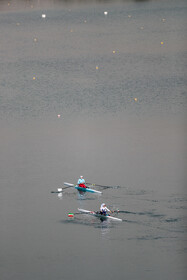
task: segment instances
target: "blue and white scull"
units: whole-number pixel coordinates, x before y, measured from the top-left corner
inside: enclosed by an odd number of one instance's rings
[[[80,187],[77,185],[72,184],[70,183],[64,182],[64,185],[68,187],[73,187],[79,191],[86,192],[94,193],[98,194],[102,194],[102,192],[94,189],[88,188],[90,187],[84,188]]]

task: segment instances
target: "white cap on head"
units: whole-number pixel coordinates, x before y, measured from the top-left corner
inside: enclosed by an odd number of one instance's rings
[[[81,178],[83,178],[82,174],[80,177]]]
[[[103,203],[102,202],[101,207],[106,206],[106,205],[107,204]]]

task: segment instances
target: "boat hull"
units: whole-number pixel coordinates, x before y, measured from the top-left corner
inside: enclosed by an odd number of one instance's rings
[[[88,188],[84,188],[77,186],[75,186],[75,190],[76,189],[79,191],[87,192],[101,194],[103,193],[100,191],[99,191],[92,189]]]
[[[68,187],[66,188],[73,187],[79,191],[86,192],[94,193],[99,194],[103,194],[101,193],[103,192],[99,191],[89,188],[82,188],[76,185],[70,183],[64,182],[64,186],[65,185]]]

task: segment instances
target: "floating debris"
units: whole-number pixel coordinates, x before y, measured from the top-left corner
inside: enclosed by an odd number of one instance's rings
[[[37,79],[35,78],[37,77],[33,77],[33,80]]]
[[[139,100],[136,98],[134,98],[134,101],[137,102]]]
[[[128,14],[128,18],[131,18],[133,16],[129,15]]]
[[[142,26],[139,28],[142,30],[145,28]]]
[[[115,52],[117,51],[113,50],[113,54],[117,53]]]
[[[100,69],[98,68],[100,67],[96,66],[96,70]]]
[[[34,38],[33,41],[36,42],[39,40],[36,38]]]
[[[164,18],[163,17],[162,22],[165,22],[167,20]]]
[[[104,15],[108,15],[108,11],[104,11]]]
[[[46,14],[42,14],[42,18],[46,18]]]
[[[60,118],[61,116],[59,113],[57,117]]]

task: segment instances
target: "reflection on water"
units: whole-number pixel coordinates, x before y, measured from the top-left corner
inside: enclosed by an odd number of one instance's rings
[[[117,228],[118,226],[118,225],[114,223],[110,220],[106,220],[100,219],[96,217],[94,218],[87,215],[82,215],[82,217],[81,218],[79,214],[77,218],[76,214],[74,218],[69,218],[66,220],[60,222],[67,224],[71,223],[83,226],[93,227],[100,230],[101,234],[101,237],[104,239],[110,239],[110,235],[109,234],[111,229],[113,228]]]
[[[107,236],[109,233],[111,228],[110,223],[112,221],[108,220],[102,220],[101,223],[102,221],[101,228],[101,234],[102,238],[105,238],[103,239],[107,238]]]
[[[105,228],[109,228],[108,229],[112,228],[117,225],[113,223],[109,220],[102,220],[96,217],[97,218],[94,218],[88,215],[82,215],[82,217],[77,217],[76,213],[74,218],[69,218],[65,220],[62,220],[61,223],[66,224],[72,223],[74,224],[87,226],[101,229],[105,231]],[[108,233],[108,230],[107,231]]]
[[[91,196],[89,195],[84,192],[80,192],[80,194],[78,191],[77,196],[78,200],[96,200],[97,198],[95,195]]]
[[[62,193],[58,193],[58,198],[62,199],[63,194]]]

